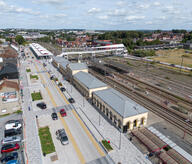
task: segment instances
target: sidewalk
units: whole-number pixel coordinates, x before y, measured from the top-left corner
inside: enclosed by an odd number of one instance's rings
[[[60,82],[61,80],[63,84],[66,88],[67,90],[68,91],[64,92],[67,98],[71,96],[75,99],[76,103],[74,103],[75,108],[78,113],[91,131],[97,139],[99,141],[100,141],[104,138],[110,141],[112,146],[114,150],[109,153],[109,155],[115,162],[116,163],[121,162],[122,164],[126,163],[127,164],[135,164],[139,163],[146,164],[152,163],[150,161],[146,159],[144,155],[123,135],[125,134],[120,134],[120,132],[100,115],[93,106],[86,101],[77,90],[66,81],[62,79],[62,75],[60,73],[56,73]],[[56,69],[51,66],[51,70],[55,70],[52,72],[56,72]]]

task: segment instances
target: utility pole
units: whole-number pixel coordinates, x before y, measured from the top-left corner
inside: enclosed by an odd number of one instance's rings
[[[180,74],[181,72],[181,71],[183,63],[183,56],[181,56],[182,60],[181,61],[180,70]]]

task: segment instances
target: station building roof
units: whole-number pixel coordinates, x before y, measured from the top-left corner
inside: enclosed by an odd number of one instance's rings
[[[149,112],[148,111],[148,110],[135,102],[119,92],[112,88],[107,89],[94,92],[93,94],[94,94],[100,98],[104,102],[113,109],[120,115],[124,118],[125,118],[141,114]]]
[[[53,54],[49,51],[40,45],[36,43],[31,43],[30,46],[34,51],[38,57],[53,56]]]
[[[81,70],[88,69],[87,64],[85,63],[71,63],[67,65],[69,66],[68,67],[73,71],[77,70]]]
[[[80,71],[79,73],[78,71],[78,73],[74,75],[75,80],[76,79],[87,88],[90,89],[105,87],[108,85],[104,83],[96,78],[90,74],[85,72]]]
[[[53,56],[53,59],[56,63],[62,65],[60,64],[65,63],[69,64],[70,62],[66,59],[62,57],[57,56]],[[66,66],[65,65],[65,67],[66,67]]]

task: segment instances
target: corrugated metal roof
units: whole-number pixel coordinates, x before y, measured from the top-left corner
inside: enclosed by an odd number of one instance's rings
[[[148,110],[143,107],[127,97],[122,94],[114,89],[110,88],[110,89],[103,90],[94,92],[93,94],[97,95],[99,97],[107,104],[124,118],[137,115],[140,114],[148,112]]]
[[[88,69],[87,65],[84,63],[70,63],[69,66],[70,69],[73,70],[81,70]]]
[[[78,71],[78,73],[74,75],[74,79],[75,78],[79,81],[86,87],[89,89],[104,87],[105,87],[108,85],[104,83],[96,78],[90,74],[85,72],[80,71],[79,73]]]

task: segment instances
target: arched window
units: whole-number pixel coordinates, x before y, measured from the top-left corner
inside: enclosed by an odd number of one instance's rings
[[[140,124],[143,125],[144,125],[145,118],[143,118],[145,117],[141,118],[141,120]]]
[[[133,127],[137,127],[137,120],[134,120],[133,125]]]
[[[108,108],[107,107],[106,110],[106,114],[108,118],[109,112]]]
[[[110,112],[110,119],[112,120],[113,115],[111,111]]]
[[[121,128],[121,120],[118,120],[118,127]]]
[[[117,118],[115,114],[114,116],[114,120],[115,126],[117,123]]]
[[[129,122],[131,121],[127,122],[127,128],[130,129],[131,122]]]
[[[105,105],[103,105],[103,111],[105,114]]]

